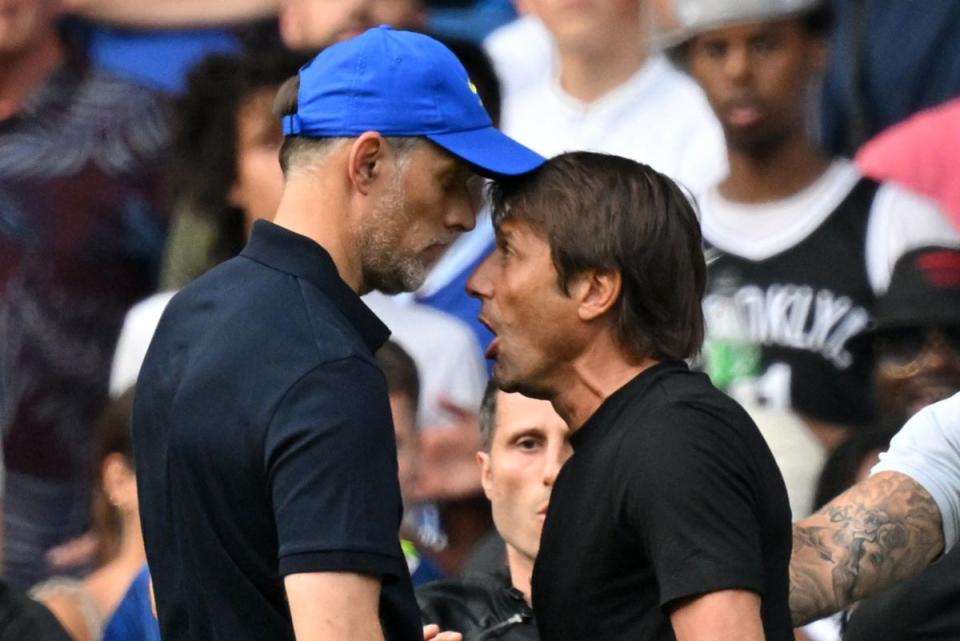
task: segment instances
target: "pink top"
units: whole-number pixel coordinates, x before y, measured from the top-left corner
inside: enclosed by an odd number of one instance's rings
[[[936,201],[950,217],[953,223],[960,228],[960,97],[937,107],[923,111],[881,133],[862,147],[857,155],[856,162],[865,174],[877,180],[892,180]]]

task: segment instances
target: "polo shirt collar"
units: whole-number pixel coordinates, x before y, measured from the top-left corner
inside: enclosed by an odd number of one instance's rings
[[[309,281],[325,293],[355,328],[371,352],[377,351],[386,341],[390,334],[388,327],[366,306],[358,295],[340,276],[332,258],[323,247],[311,239],[265,220],[255,222],[250,239],[241,255],[272,268]]]

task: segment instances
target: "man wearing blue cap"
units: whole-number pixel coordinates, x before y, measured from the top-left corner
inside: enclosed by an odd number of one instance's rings
[[[154,579],[161,630],[165,641],[228,639],[361,639],[418,640],[424,637],[397,534],[401,513],[393,430],[385,381],[372,356],[390,333],[357,296],[373,289],[394,292],[416,289],[430,266],[459,232],[474,226],[471,181],[476,173],[493,176],[520,174],[539,167],[543,159],[494,130],[462,67],[449,50],[426,36],[380,28],[323,51],[281,93],[286,141],[281,151],[286,186],[274,222],[257,222],[246,250],[178,293],[164,313],[140,375],[134,418],[135,449],[146,549]]]

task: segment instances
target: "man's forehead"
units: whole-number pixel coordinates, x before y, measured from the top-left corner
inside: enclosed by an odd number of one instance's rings
[[[506,432],[531,429],[545,429],[557,428],[566,429],[565,425],[549,401],[530,398],[518,393],[509,393],[500,391],[498,395],[497,404],[497,429]]]

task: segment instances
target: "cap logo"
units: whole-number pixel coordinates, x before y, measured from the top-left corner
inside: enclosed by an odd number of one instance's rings
[[[933,286],[939,288],[960,288],[960,253],[953,251],[940,251],[925,254],[917,258],[916,264],[925,279]]]
[[[481,106],[484,106],[483,101],[479,94],[478,88],[473,82],[468,79],[468,86],[472,93],[477,96],[478,101]]]

